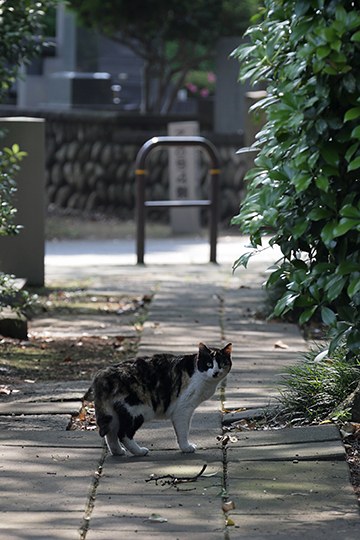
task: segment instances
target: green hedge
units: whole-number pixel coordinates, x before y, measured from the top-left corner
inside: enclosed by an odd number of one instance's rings
[[[295,308],[300,314],[299,321],[302,325],[318,315],[332,328],[333,347],[344,337],[351,351],[360,352],[360,97],[360,10],[357,3],[347,0],[266,0],[260,19],[248,31],[249,42],[233,52],[241,63],[241,76],[254,82],[267,81],[267,97],[255,106],[267,111],[267,123],[258,135],[255,145],[259,150],[255,165],[248,175],[248,192],[239,214],[233,218],[233,223],[238,224],[242,232],[250,235],[253,250],[237,260],[234,267],[247,264],[249,257],[258,251],[265,236],[270,236],[270,244],[280,246],[283,257],[268,279],[268,288],[280,282],[284,284],[283,292],[274,309],[274,315],[280,316]]]

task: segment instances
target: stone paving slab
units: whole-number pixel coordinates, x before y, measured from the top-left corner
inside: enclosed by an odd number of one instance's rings
[[[14,392],[9,395],[1,396],[0,403],[4,402],[8,402],[12,400],[29,401],[61,401],[80,400],[90,385],[90,381],[63,381],[61,382],[47,382],[25,383],[16,385],[16,392]]]
[[[246,380],[242,380],[242,385],[237,388],[233,388],[226,392],[226,398],[223,404],[225,410],[229,411],[246,408],[265,408],[270,405],[276,405],[276,399],[279,394],[276,388],[261,382],[254,385],[254,381],[250,379]]]
[[[237,507],[231,513],[231,517],[239,528],[239,532],[230,533],[230,538],[295,538],[325,538],[354,540],[360,536],[360,522],[354,493],[348,481],[348,469],[345,461],[291,462],[265,461],[260,462],[230,461],[228,473],[228,492]]]
[[[69,510],[83,512],[86,497],[92,476],[92,471],[96,470],[99,459],[99,449],[45,447],[18,447],[0,446],[1,475],[0,514],[12,511],[22,512],[57,511],[65,511]]]
[[[304,444],[303,442],[291,444],[279,444],[271,446],[252,446],[240,448],[236,448],[235,445],[230,445],[228,451],[228,459],[233,462],[244,461],[274,460],[279,461],[317,460],[321,459],[324,460],[337,459],[345,461],[345,457],[344,448],[341,441],[326,441],[326,444],[322,441]]]
[[[198,525],[195,538],[193,531],[189,532],[185,526],[179,531],[175,533],[164,530],[163,524],[158,524],[158,526],[154,526],[152,531],[147,530],[143,531],[136,530],[132,531],[130,530],[126,531],[126,536],[124,540],[154,539],[159,540],[167,540],[171,539],[178,540],[222,540],[224,533],[220,529],[212,532],[208,530],[208,526],[201,527],[201,524]],[[109,535],[109,531],[96,529],[96,532],[91,529],[87,532],[86,540],[107,540],[116,538],[117,529],[114,530],[111,538]]]
[[[325,425],[301,427],[294,427],[278,429],[250,431],[233,431],[232,435],[236,436],[237,440],[236,445],[238,447],[282,445],[286,444],[303,443],[322,442],[325,444],[329,441],[341,441],[338,428],[332,424],[325,424]]]
[[[45,402],[14,401],[10,402],[0,402],[0,415],[7,415],[11,414],[18,415],[32,415],[65,414],[74,415],[78,414],[82,406],[82,401],[71,401]]]
[[[339,513],[335,511],[331,511],[325,512],[321,511],[317,512],[313,510],[303,514],[287,515],[284,512],[269,514],[264,507],[260,514],[232,515],[236,524],[233,528],[228,526],[226,540],[237,540],[241,539],[248,540],[310,540],[314,539],[325,540],[358,540],[360,532],[359,527],[359,517],[358,512]]]
[[[65,431],[68,427],[71,421],[72,416],[64,414],[53,414],[51,415],[38,415],[0,416],[0,430],[9,431],[29,430],[36,431],[60,430]]]
[[[0,447],[5,446],[18,447],[16,446],[25,447],[74,448],[103,448],[103,443],[101,438],[96,431],[82,431],[78,430],[72,431],[62,431],[48,430],[45,434],[29,431],[11,431],[7,432],[0,430]]]
[[[198,533],[207,534],[209,538],[221,538],[224,525],[220,494],[222,489],[222,456],[220,450],[215,454],[209,450],[200,458],[197,454],[187,455],[171,452],[160,455],[155,461],[152,457],[119,459],[119,464],[112,458],[107,458],[104,465],[102,478],[97,491],[96,502],[92,515],[87,539],[98,538],[97,532],[107,531],[110,539],[116,534],[124,538],[131,538],[137,534],[139,538],[147,538],[150,533],[158,533],[160,538],[168,538],[174,536],[181,538],[184,531],[193,538],[198,538]],[[206,462],[210,464],[204,474],[210,474],[210,477],[205,476],[190,484],[179,484],[177,488],[145,481],[153,474],[159,476],[170,474],[177,476],[196,476]],[[151,520],[153,513],[167,520],[161,523]]]
[[[94,472],[97,468],[102,451],[97,448],[50,447],[43,439],[43,446],[19,446],[19,439],[16,446],[10,446],[0,445],[0,466],[1,480],[0,503],[0,538],[21,538],[20,525],[25,538],[35,538],[34,531],[38,529],[44,530],[43,538],[51,538],[55,530],[70,529],[74,538],[79,537],[74,535],[82,523],[86,503]],[[71,535],[59,533],[58,539],[67,538]],[[28,528],[33,531],[27,535]]]
[[[31,523],[25,523],[22,518],[21,521],[25,524],[19,529],[19,522],[16,523],[16,528],[12,529],[3,529],[0,524],[0,540],[79,540],[79,533],[73,531],[76,531],[76,525],[69,526],[69,529],[57,526],[49,530],[47,524],[44,529],[34,528]],[[68,513],[53,514],[52,518],[57,524],[65,522],[69,515],[69,511]],[[39,514],[36,521],[47,518],[48,521],[49,516],[44,516],[44,513]],[[19,516],[15,514],[15,519],[19,520]]]
[[[279,390],[282,384],[286,368],[300,360],[299,352],[306,350],[308,346],[295,325],[278,323],[269,323],[260,319],[253,326],[249,321],[250,330],[235,322],[238,326],[237,330],[229,329],[225,318],[225,340],[234,342],[233,363],[232,370],[227,380],[225,401],[224,405],[227,410],[236,409],[240,407],[266,407],[272,404],[276,404],[275,398],[279,396]],[[247,394],[251,388],[251,395]],[[256,399],[254,395],[255,389]]]
[[[89,335],[98,337],[105,336],[120,336],[133,337],[136,333],[132,323],[134,319],[134,313],[127,315],[101,315],[101,322],[99,322],[99,315],[76,316],[76,320],[74,320],[74,316],[70,314],[61,316],[39,317],[33,319],[29,325],[29,332],[32,337],[41,338],[78,338]]]

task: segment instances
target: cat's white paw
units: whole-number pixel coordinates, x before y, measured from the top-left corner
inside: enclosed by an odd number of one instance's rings
[[[122,456],[126,455],[126,450],[122,448],[117,448],[115,449],[110,449],[110,451],[111,455],[116,456]]]
[[[126,454],[126,450],[124,448],[119,442],[117,438],[110,435],[106,435],[105,437],[105,441],[108,449],[111,455],[116,456],[122,456]]]
[[[185,446],[182,446],[181,449],[182,452],[185,453],[194,453],[196,450],[196,445],[191,443],[189,443]]]
[[[148,454],[149,453],[149,449],[146,447],[139,447],[139,450],[133,455],[140,456],[144,456]]]

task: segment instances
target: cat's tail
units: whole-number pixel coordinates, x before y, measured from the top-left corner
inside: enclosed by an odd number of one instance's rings
[[[93,385],[91,385],[86,392],[83,397],[83,400],[88,401],[93,401],[94,399],[94,390]]]

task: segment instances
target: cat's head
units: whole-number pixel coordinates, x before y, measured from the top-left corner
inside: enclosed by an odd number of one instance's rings
[[[197,370],[202,373],[209,379],[219,381],[225,377],[230,371],[232,364],[231,356],[232,350],[232,344],[228,343],[223,349],[209,348],[204,344],[200,342],[197,361]]]

